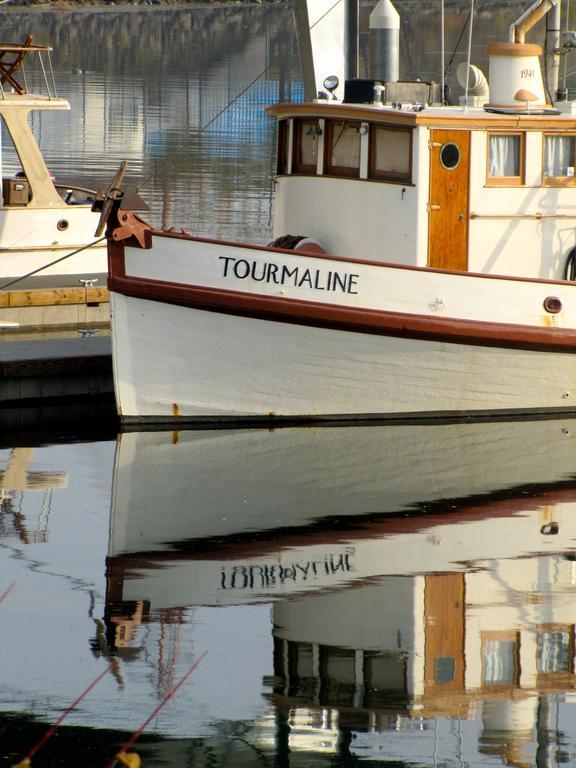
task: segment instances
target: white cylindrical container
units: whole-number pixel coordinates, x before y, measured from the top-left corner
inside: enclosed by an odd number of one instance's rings
[[[513,109],[520,111],[528,111],[533,108],[541,108],[547,106],[539,60],[542,50],[539,45],[507,42],[509,43],[493,43],[488,46],[489,62],[490,102],[487,107]]]

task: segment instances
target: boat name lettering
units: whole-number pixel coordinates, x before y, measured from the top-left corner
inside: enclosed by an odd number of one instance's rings
[[[290,583],[298,583],[312,580],[317,577],[332,576],[353,571],[353,566],[350,560],[351,556],[348,552],[344,554],[327,556],[322,560],[316,560],[299,563],[264,565],[237,565],[229,568],[223,567],[221,573],[221,580],[220,587],[225,590],[241,590],[258,588],[262,589],[280,586]]]
[[[262,262],[255,260],[237,259],[233,257],[220,256],[219,260],[224,261],[223,277],[235,277],[240,280],[249,278],[257,282],[272,283],[278,285],[292,285],[299,288],[306,287],[316,290],[338,292],[350,294],[358,294],[357,281],[360,275],[352,273],[342,273],[330,270],[311,269],[298,266],[290,267],[284,264],[280,265],[273,262]]]

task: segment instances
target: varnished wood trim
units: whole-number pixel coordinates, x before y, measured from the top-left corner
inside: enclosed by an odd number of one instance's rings
[[[576,329],[542,327],[483,322],[376,310],[254,294],[131,277],[121,277],[111,273],[109,280],[109,289],[127,296],[201,310],[278,322],[350,332],[424,340],[433,342],[563,353],[576,353]]]
[[[266,108],[269,115],[281,118],[294,117],[314,120],[320,118],[343,120],[349,119],[364,121],[390,122],[394,124],[414,125],[416,121],[416,113],[407,112],[368,105],[355,105],[329,102],[328,105],[319,103],[299,103],[280,104]]]
[[[288,155],[289,125],[289,120],[283,119],[278,122],[277,135],[277,156],[276,175],[284,175],[288,173]]]
[[[42,306],[81,305],[88,303],[105,303],[109,301],[109,294],[107,289],[103,287],[93,287],[91,288],[68,288],[41,290],[12,291],[0,292],[0,308],[8,308]]]
[[[311,119],[319,118],[354,119],[377,124],[435,127],[451,130],[489,130],[533,130],[537,131],[576,130],[576,117],[569,115],[538,115],[530,113],[514,114],[496,114],[479,110],[470,110],[466,113],[463,109],[432,107],[416,113],[368,105],[354,105],[329,102],[327,104],[317,103],[291,103],[275,105],[267,109],[268,113],[278,118],[303,117]]]
[[[108,287],[110,290],[110,279],[112,275],[117,278],[121,279],[126,277],[125,266],[125,252],[124,243],[108,239]]]
[[[469,232],[468,221],[469,211],[471,133],[468,131],[435,130],[430,132],[430,163],[428,217],[428,265],[431,267],[464,272],[468,270]],[[458,163],[452,168],[447,168],[442,161],[442,151],[445,145],[455,144],[459,154]]]
[[[547,187],[572,187],[576,185],[576,177],[560,177],[544,176],[543,174],[542,181],[542,186]]]
[[[361,144],[362,136],[358,133],[358,166],[340,166],[332,163],[332,152],[334,148],[335,136],[337,141],[339,130],[346,128],[352,128],[359,132],[361,121],[340,119],[338,120],[331,120],[327,119],[325,122],[324,135],[324,147],[323,174],[328,177],[345,177],[359,179],[360,175]]]
[[[376,124],[369,129],[369,147],[368,170],[368,180],[371,181],[387,182],[412,185],[413,163],[413,129],[405,126],[388,126]],[[391,130],[407,134],[409,139],[408,146],[408,152],[409,168],[406,174],[377,169],[376,166],[376,137],[375,133],[378,129]]]
[[[576,177],[561,176],[557,177],[553,176],[546,176],[544,172],[545,166],[546,138],[552,138],[559,137],[563,138],[568,137],[573,139],[572,154],[572,167],[576,166],[576,135],[573,131],[543,131],[542,138],[541,158],[542,176],[542,186],[551,187],[571,187],[576,185]]]
[[[542,53],[542,47],[535,44],[530,44],[510,42],[501,42],[497,43],[490,43],[486,48],[488,55],[494,55],[515,57],[534,56],[540,56]]]
[[[525,179],[526,153],[526,144],[525,133],[520,131],[488,131],[486,137],[486,186],[523,186]],[[498,137],[519,136],[519,174],[516,176],[489,176],[490,158],[490,140],[492,136]]]
[[[313,165],[302,163],[302,138],[304,130],[318,124],[318,120],[312,119],[303,119],[294,120],[293,127],[292,167],[292,174],[312,175],[316,175],[317,171],[317,162]],[[317,138],[317,161],[319,155],[318,148],[320,144],[320,135]]]

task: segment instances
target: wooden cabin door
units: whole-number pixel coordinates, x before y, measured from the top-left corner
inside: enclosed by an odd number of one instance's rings
[[[425,613],[425,694],[430,695],[464,691],[464,681],[465,591],[464,575],[460,573],[429,575],[425,577],[424,609]]]
[[[468,226],[470,133],[466,131],[432,130],[430,142],[430,174],[428,266],[438,268],[466,271],[468,259]]]

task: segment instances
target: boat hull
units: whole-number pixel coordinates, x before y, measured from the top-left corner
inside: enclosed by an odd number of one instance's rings
[[[109,325],[109,309],[106,285],[107,259],[105,242],[87,247],[95,238],[96,217],[87,206],[69,206],[69,209],[0,211],[0,330],[13,327],[20,331],[41,328],[53,328],[88,324]],[[57,221],[65,222],[68,228],[62,233],[58,233]]]
[[[130,248],[111,259],[114,367],[118,408],[123,421],[193,421],[205,419],[399,418],[573,411],[576,401],[576,337],[571,308],[574,288],[571,284],[490,278],[278,252],[273,249],[250,249],[242,256],[241,246],[155,236],[151,250]],[[307,285],[282,285],[262,281],[234,279],[227,267],[240,261],[260,265],[260,276],[268,263],[303,273],[353,275],[355,290],[334,296]],[[564,309],[559,315],[546,315],[541,306],[552,293]]]

